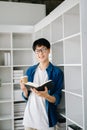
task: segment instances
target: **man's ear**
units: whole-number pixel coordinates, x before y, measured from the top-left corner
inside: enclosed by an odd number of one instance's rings
[[[50,54],[50,47],[48,50]]]

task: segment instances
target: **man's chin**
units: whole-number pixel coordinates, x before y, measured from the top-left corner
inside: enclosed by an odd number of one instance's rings
[[[45,62],[45,60],[43,59],[39,59],[39,62]]]

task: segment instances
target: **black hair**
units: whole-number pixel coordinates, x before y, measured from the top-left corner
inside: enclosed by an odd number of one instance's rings
[[[34,52],[36,48],[36,46],[42,46],[42,45],[48,48],[49,50],[50,48],[50,43],[47,39],[43,38],[42,38],[35,40],[32,47]]]

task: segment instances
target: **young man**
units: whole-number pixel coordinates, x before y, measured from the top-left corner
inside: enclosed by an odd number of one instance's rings
[[[43,38],[40,38],[34,42],[32,47],[34,52],[35,52],[36,57],[38,60],[38,64],[35,65],[31,67],[27,70],[26,74],[28,77],[28,81],[36,83],[40,85],[41,84],[45,82],[50,79],[53,81],[54,85],[54,87],[50,90],[46,89],[48,88],[46,86],[44,91],[38,91],[35,89],[31,89],[31,91],[27,91],[27,90],[22,82],[20,80],[20,85],[23,92],[22,94],[23,96],[27,101],[26,109],[25,110],[23,123],[25,128],[25,130],[54,130],[54,126],[56,125],[57,121],[57,116],[56,112],[57,106],[60,102],[61,95],[61,91],[63,82],[63,73],[59,68],[55,66],[51,63],[49,61],[50,45],[49,41]]]

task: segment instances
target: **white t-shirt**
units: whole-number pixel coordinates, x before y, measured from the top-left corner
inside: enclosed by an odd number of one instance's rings
[[[25,110],[23,124],[25,125],[23,126],[39,129],[44,130],[48,128],[50,129],[49,127],[48,118],[45,105],[45,99],[39,96],[38,96],[32,92],[31,92],[29,96],[28,102]],[[40,85],[41,84],[48,80],[48,76],[46,70],[41,70],[38,66],[34,76],[34,83],[36,83]]]

